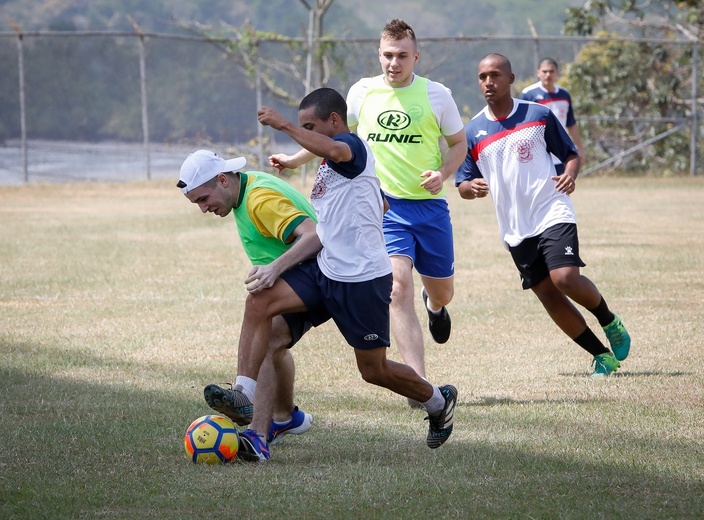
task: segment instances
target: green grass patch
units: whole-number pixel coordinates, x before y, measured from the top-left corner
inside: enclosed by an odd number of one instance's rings
[[[316,417],[311,432],[275,445],[271,461],[260,465],[195,466],[188,461],[181,441],[187,424],[210,411],[201,396],[204,384],[232,380],[249,263],[240,248],[233,220],[201,215],[170,183],[35,185],[0,188],[0,489],[0,518],[190,518],[194,517],[309,518],[702,518],[704,514],[704,334],[704,182],[700,179],[581,179],[574,194],[585,274],[593,280],[632,333],[633,351],[616,375],[599,381],[588,378],[591,358],[559,332],[531,292],[523,292],[510,257],[500,244],[491,201],[461,201],[451,189],[449,195],[456,242],[456,295],[450,306],[454,335],[446,345],[434,345],[426,331],[428,375],[433,382],[455,384],[460,390],[453,437],[439,450],[426,449],[424,413],[409,409],[402,398],[362,382],[350,349],[330,323],[311,332],[293,350],[297,365],[297,403]],[[594,317],[586,313],[589,324],[602,336]],[[393,345],[388,357],[400,359]]]

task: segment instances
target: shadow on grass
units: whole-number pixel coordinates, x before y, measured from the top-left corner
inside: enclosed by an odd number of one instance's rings
[[[652,371],[633,371],[630,370],[626,371],[613,373],[606,377],[610,379],[615,378],[631,378],[654,377],[677,377],[692,376],[693,372],[673,371],[675,372]],[[558,374],[563,377],[580,378],[588,377],[581,373],[569,373],[563,372]]]
[[[3,344],[4,352],[34,356],[36,369],[17,368],[18,358],[0,357],[1,422],[0,427],[0,518],[91,518],[100,517],[183,518],[216,514],[276,518],[294,515],[303,518],[421,518],[442,511],[447,518],[573,517],[646,518],[697,518],[704,510],[700,500],[704,487],[694,473],[683,478],[650,461],[652,454],[677,460],[701,452],[701,448],[678,439],[644,437],[625,429],[619,440],[622,461],[624,452],[632,454],[628,463],[615,463],[612,454],[592,449],[589,423],[574,441],[574,449],[564,450],[555,432],[557,449],[550,449],[528,436],[506,437],[506,430],[530,429],[555,428],[549,418],[521,415],[525,407],[516,406],[516,414],[470,414],[457,408],[455,434],[441,449],[429,451],[424,444],[426,422],[400,400],[355,397],[353,405],[340,387],[312,402],[320,403],[313,429],[303,436],[280,443],[267,465],[192,466],[183,452],[182,435],[189,421],[208,412],[199,389],[185,386],[183,374],[161,373],[151,390],[130,385],[132,364],[121,365],[115,356],[102,356],[41,346]],[[79,379],[81,368],[118,372],[109,385]],[[478,406],[521,404],[521,401],[486,398]],[[52,369],[61,368],[77,377],[54,377]],[[336,423],[335,416],[348,409],[353,418]]]
[[[590,399],[560,398],[532,399],[519,399],[504,397],[478,396],[478,401],[466,402],[462,402],[458,403],[458,407],[466,406],[470,407],[474,406],[481,407],[505,405],[524,404],[562,404],[566,403],[573,404],[583,404],[600,401],[604,401],[602,397],[597,397]]]

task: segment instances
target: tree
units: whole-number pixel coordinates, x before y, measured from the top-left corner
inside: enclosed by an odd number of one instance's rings
[[[651,36],[667,37],[679,33],[690,39],[697,39],[700,43],[704,41],[704,3],[699,0],[650,0],[643,2],[632,0],[590,0],[582,7],[567,8],[567,17],[564,27],[565,34],[591,35],[600,26],[606,30],[608,25],[617,25],[630,28],[645,37]]]
[[[315,5],[311,5],[307,0],[299,0],[309,10],[310,16],[308,38],[309,50],[307,68],[309,72],[306,80],[308,91],[324,85],[325,71],[325,53],[317,51],[316,42],[320,41],[323,35],[323,23],[324,17],[334,0],[316,0]]]
[[[302,86],[306,93],[315,88],[326,85],[329,78],[329,64],[332,57],[331,47],[323,43],[323,23],[325,15],[335,0],[315,0],[314,4],[306,0],[299,0],[309,10],[309,22],[307,42],[272,32],[256,30],[248,20],[240,27],[222,25],[217,28],[202,25],[197,22],[180,22],[182,27],[211,39],[226,52],[229,58],[240,65],[247,76],[253,84],[260,82],[268,94],[293,106],[297,105],[301,97],[300,90]],[[261,57],[262,44],[272,41],[286,43],[290,52],[286,59],[267,57],[265,65]],[[302,58],[307,55],[306,66],[303,68]],[[306,71],[305,78],[301,73],[302,69]]]
[[[577,110],[582,114],[614,119],[586,127],[586,137],[597,159],[607,157],[651,139],[655,142],[652,148],[637,150],[621,167],[682,171],[696,163],[693,153],[699,131],[696,116],[704,102],[697,94],[700,90],[693,72],[696,47],[704,42],[704,4],[697,0],[665,1],[653,0],[639,3],[634,0],[593,0],[581,7],[569,9],[564,29],[567,34],[592,35],[598,28],[600,40],[584,45],[576,61],[568,69],[564,82],[572,92]],[[670,135],[669,129],[687,118],[691,121],[689,138],[681,132]],[[635,38],[630,41],[617,40],[625,31]],[[632,121],[626,126],[623,121],[613,122],[617,118],[628,118]],[[668,135],[667,140],[657,140],[658,136]],[[620,34],[604,32],[607,28]]]
[[[689,67],[678,62],[682,47],[659,43],[651,43],[640,41],[625,41],[612,34],[598,33],[599,39],[583,46],[574,63],[570,64],[562,82],[572,94],[578,115],[601,119],[580,124],[591,159],[605,160],[668,131],[676,120],[683,118],[687,111],[688,100],[682,100],[682,79]],[[662,172],[685,171],[689,163],[689,141],[683,134],[679,133],[657,141],[650,147],[641,149],[618,162],[617,166],[640,173],[644,170],[657,169]]]

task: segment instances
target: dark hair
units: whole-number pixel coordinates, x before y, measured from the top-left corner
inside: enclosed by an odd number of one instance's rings
[[[322,87],[317,89],[306,95],[300,103],[298,109],[300,111],[314,106],[314,115],[324,121],[328,120],[332,112],[337,113],[341,118],[344,124],[347,125],[347,105],[345,99],[334,89]]]
[[[539,65],[539,66],[543,64],[544,63],[549,63],[547,64],[554,66],[555,70],[559,70],[559,68],[558,64],[556,60],[550,57],[545,57],[540,60]]]
[[[395,41],[410,38],[415,44],[416,40],[416,36],[411,26],[401,19],[393,19],[385,25],[381,33],[381,37],[390,39]]]
[[[495,58],[499,60],[502,64],[503,65],[507,67],[509,73],[512,73],[512,67],[509,59],[505,56],[499,53],[490,53],[486,55],[479,62],[483,61],[488,58]]]

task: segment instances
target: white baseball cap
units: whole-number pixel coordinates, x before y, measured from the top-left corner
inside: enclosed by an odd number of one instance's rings
[[[184,195],[215,177],[221,173],[239,171],[246,163],[246,159],[241,157],[225,160],[212,151],[206,150],[199,150],[190,154],[183,163],[180,170],[179,181],[177,185],[181,190]]]

